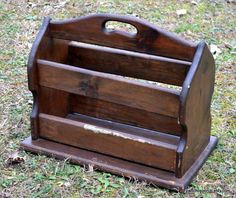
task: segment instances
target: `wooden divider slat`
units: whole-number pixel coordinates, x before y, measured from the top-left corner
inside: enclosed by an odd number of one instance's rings
[[[99,99],[140,109],[147,111],[161,114],[166,115],[172,117],[178,117],[179,107],[179,92],[165,88],[158,87],[158,86],[140,82],[108,74],[88,70],[74,67],[72,66],[44,60],[39,60],[37,61],[39,73],[39,84],[43,86],[57,89],[62,90],[67,92]]]
[[[142,53],[132,52],[126,50],[122,50],[113,48],[105,47],[82,43],[76,42],[69,42],[69,64],[92,70],[120,75],[154,81],[175,85],[182,86],[184,80],[191,64],[190,62],[150,55]]]
[[[63,118],[45,114],[39,114],[40,136],[47,139],[81,148],[91,150],[121,158],[131,161],[133,161],[151,166],[166,169],[164,170],[175,171],[176,151],[177,145],[174,145],[163,142],[156,141],[152,139],[147,138],[125,133],[123,132],[81,122]]]

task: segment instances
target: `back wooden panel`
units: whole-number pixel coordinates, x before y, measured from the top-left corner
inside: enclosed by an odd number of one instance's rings
[[[155,56],[141,53],[133,52],[111,48],[98,46],[75,42],[69,42],[69,59],[68,64],[78,66],[84,68],[102,72],[114,74],[142,79],[147,80],[161,82],[169,84],[181,86],[185,78],[191,63],[189,62]]]
[[[105,101],[74,94],[70,94],[69,99],[70,108],[69,106],[69,112],[80,113],[86,115],[91,116],[102,119],[114,121],[120,123],[128,124],[134,126],[142,127],[148,129],[156,131],[160,131],[179,136],[181,133],[181,126],[177,122],[177,118],[173,118],[171,117],[142,110],[137,109],[123,105],[121,105]]]
[[[38,60],[39,77],[39,82],[41,86],[53,88],[72,93],[90,97],[100,99],[107,101],[132,107],[151,112],[158,113],[172,117],[178,117],[179,105],[179,92],[169,89],[161,88],[157,86],[130,80],[124,78],[118,77],[112,75],[74,67],[67,65],[63,64],[59,64],[54,62],[42,60]]]
[[[42,86],[40,86],[39,89],[39,94],[38,98],[39,102],[39,113],[51,114],[52,115],[57,116],[64,117],[68,115],[69,107],[69,93],[63,91],[50,88]]]

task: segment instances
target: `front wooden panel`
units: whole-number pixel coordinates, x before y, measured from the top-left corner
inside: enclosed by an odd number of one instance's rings
[[[151,166],[160,168],[171,171],[175,171],[176,153],[177,145],[170,144],[153,140],[153,139],[146,138],[121,132],[122,131],[113,130],[103,127],[99,127],[99,126],[71,120],[45,114],[40,114],[39,116],[40,136],[47,139],[66,144],[85,149],[92,150],[97,152],[106,154],[132,161],[144,164]]]
[[[178,117],[179,109],[179,92],[144,83],[139,82],[126,79],[109,74],[73,67],[69,65],[61,64],[54,62],[42,60],[38,60],[39,78],[39,85],[60,90],[76,94],[99,99],[135,108],[155,113],[157,113],[176,118]]]

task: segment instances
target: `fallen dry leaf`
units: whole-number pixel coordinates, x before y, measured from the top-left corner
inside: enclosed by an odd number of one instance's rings
[[[25,161],[25,159],[23,157],[19,156],[19,152],[17,151],[13,153],[9,155],[9,156],[6,162],[8,163],[6,164],[10,164],[8,165],[13,164],[24,163]]]
[[[182,16],[183,16],[187,14],[187,10],[185,9],[179,9],[181,10],[177,10],[176,13],[177,15],[181,17]]]

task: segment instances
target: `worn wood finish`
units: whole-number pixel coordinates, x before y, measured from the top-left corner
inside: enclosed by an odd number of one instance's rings
[[[71,113],[66,116],[66,118],[77,121],[89,124],[99,126],[97,127],[102,127],[107,129],[110,130],[122,131],[122,133],[124,133],[142,137],[150,139],[152,139],[159,142],[160,145],[163,141],[164,144],[169,144],[172,148],[176,149],[176,145],[178,145],[180,137],[178,136],[167,134],[160,132],[146,129],[125,124],[112,121],[110,121],[89,116],[83,114],[75,113]]]
[[[165,58],[141,53],[137,53],[124,50],[120,50],[112,48],[102,47],[80,43],[74,42],[70,42],[69,47],[69,64],[92,70],[97,71],[120,75],[142,79],[160,82],[180,86],[182,86],[184,80],[191,64],[190,62],[182,61],[174,59]]]
[[[138,132],[146,133],[140,129],[136,130],[136,134],[126,133],[115,128],[111,129],[107,128],[106,123],[101,126],[97,125],[96,121],[92,120],[91,124],[81,122],[79,118],[78,121],[71,120],[45,114],[39,114],[40,132],[40,136],[47,139],[66,144],[85,149],[107,154],[113,156],[148,165],[160,168],[167,170],[173,171],[175,170],[176,154],[177,144],[173,144],[145,137],[144,137]],[[164,156],[167,160],[162,160]]]
[[[74,94],[71,94],[69,104],[70,104],[69,111],[71,112],[78,113],[98,118],[117,122],[127,124],[134,126],[140,127],[156,131],[163,131],[168,134],[172,134],[178,136],[180,136],[182,129],[181,125],[177,123],[177,118],[175,118],[163,115],[133,108],[125,105],[121,105],[105,101],[83,96],[78,95]]]
[[[215,66],[213,58],[206,44],[202,42],[197,45],[176,36],[137,18],[102,14],[64,21],[53,21],[49,18],[45,19],[43,24],[32,48],[28,64],[28,73],[29,89],[33,93],[34,101],[31,119],[31,137],[22,143],[22,147],[33,152],[44,153],[61,158],[71,157],[72,162],[84,164],[92,164],[100,169],[121,175],[134,177],[169,188],[183,191],[203,164],[217,143],[217,138],[210,136],[211,121],[210,106],[214,85]],[[111,31],[106,29],[105,26],[107,21],[115,21],[128,23],[137,28],[137,35],[115,30]],[[180,91],[171,88],[164,88],[142,80],[160,82],[182,87]]]
[[[60,21],[52,21],[50,24],[50,30],[48,35],[55,38],[77,41],[122,49],[156,55],[190,61],[192,61],[196,48],[196,44],[184,40],[172,33],[163,30],[151,24],[146,21],[132,17],[126,17],[108,14],[98,14],[85,17],[80,17],[79,19],[75,19]],[[116,30],[112,31],[105,30],[105,25],[107,21],[115,21],[127,23],[132,25],[137,28],[138,32],[136,35],[134,35],[121,31]]]
[[[118,104],[122,104],[128,106],[151,112],[158,113],[172,117],[178,117],[179,105],[179,91],[172,91],[168,89],[149,84],[114,76],[105,73],[88,70],[70,66],[65,64],[61,64],[54,62],[43,60],[38,60],[39,80],[39,84],[43,86],[53,88],[71,93],[77,94],[90,97],[104,100],[109,102],[113,102]],[[157,98],[159,99],[158,103],[156,102]],[[63,80],[68,79],[70,80]]]

